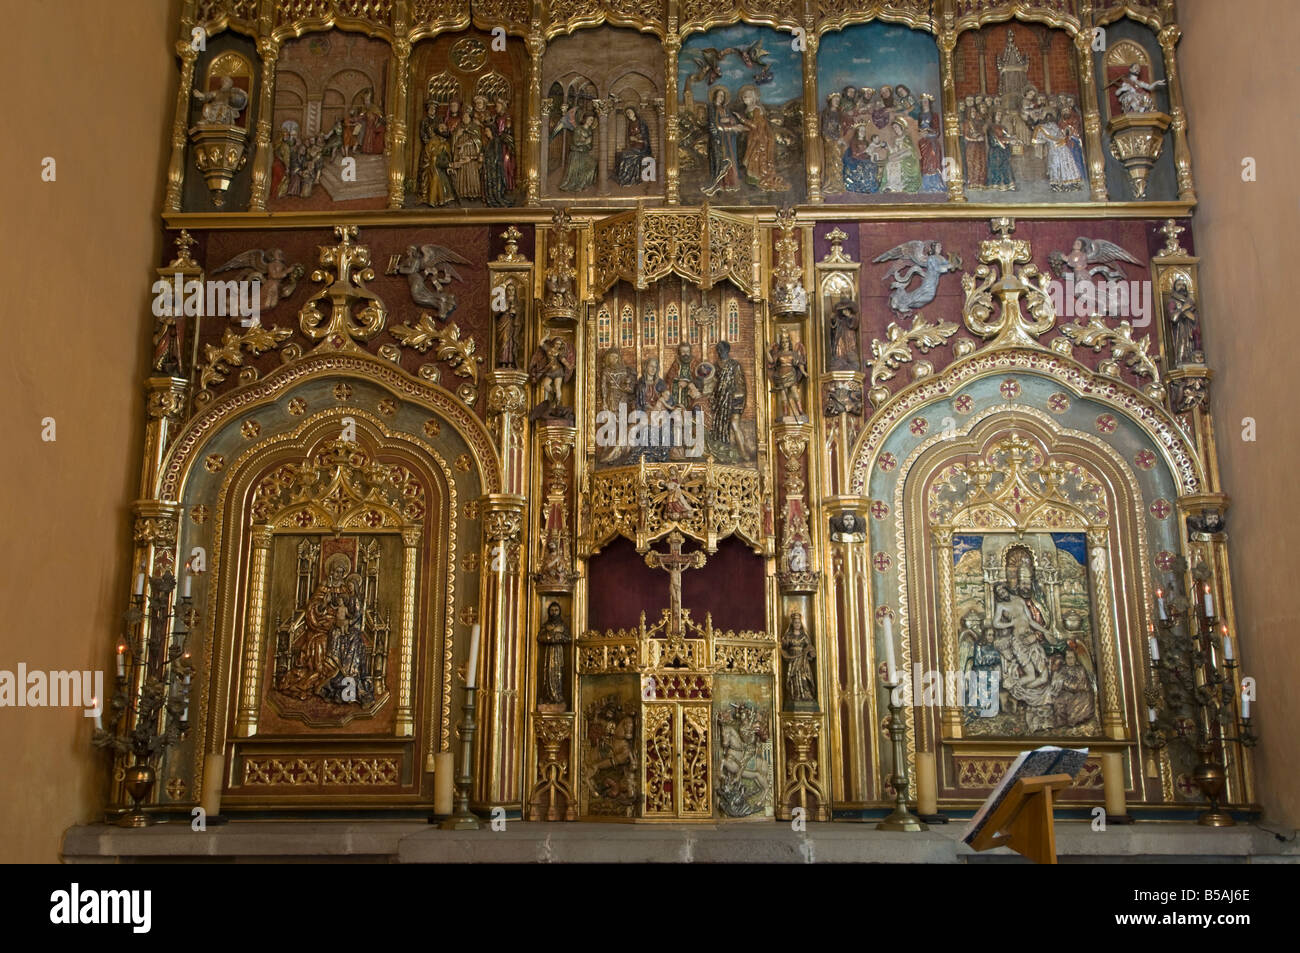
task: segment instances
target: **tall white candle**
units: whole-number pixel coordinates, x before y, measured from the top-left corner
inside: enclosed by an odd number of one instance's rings
[[[183,592],[183,598],[188,599],[191,597],[191,591],[193,575],[188,571],[186,571]]]
[[[125,648],[124,644],[119,643],[117,650],[117,678],[125,678]]]
[[[137,574],[135,584],[134,593],[137,597],[143,594],[145,578],[145,574],[141,572]]]
[[[1160,659],[1158,644],[1156,637],[1153,635],[1149,637],[1151,658],[1153,662],[1158,662]]]
[[[1162,589],[1156,589],[1158,614],[1161,621],[1166,621],[1168,617],[1167,614]]]
[[[1233,647],[1231,636],[1227,634],[1225,629],[1223,637],[1224,652],[1225,660],[1228,661],[1233,661],[1235,657]]]
[[[1206,584],[1204,588],[1204,603],[1206,616],[1212,618],[1214,617],[1214,607],[1211,594],[1211,590],[1209,584]]]
[[[467,678],[466,683],[468,687],[477,687],[477,673],[481,628],[479,624],[474,624],[472,628],[468,664]]]
[[[896,662],[892,629],[892,622],[890,616],[884,616],[884,635],[887,667],[886,682],[892,685],[897,683]]]
[[[1243,691],[1241,698],[1242,719],[1249,719],[1251,702],[1249,696]]]
[[[1148,707],[1148,719],[1150,723],[1154,724],[1157,719],[1157,710],[1153,707]]]
[[[95,712],[93,716],[94,725],[96,730],[103,731],[102,716],[102,710],[100,709],[97,697],[91,700],[91,707]]]
[[[219,816],[220,811],[224,770],[224,755],[215,753],[210,753],[205,756],[201,800],[201,806],[208,818]]]

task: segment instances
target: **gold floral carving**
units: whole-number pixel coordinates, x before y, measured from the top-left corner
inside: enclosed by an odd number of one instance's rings
[[[209,390],[211,385],[223,383],[233,368],[243,366],[245,350],[251,357],[256,357],[267,351],[274,350],[293,335],[292,329],[254,325],[241,334],[230,328],[224,331],[220,346],[210,344],[204,345],[204,362],[199,374],[199,385],[202,390]]]
[[[421,353],[426,352],[432,345],[437,344],[437,357],[447,363],[458,377],[467,378],[476,386],[478,382],[478,366],[483,362],[483,358],[475,354],[476,342],[472,337],[461,337],[461,330],[455,322],[439,328],[429,312],[422,312],[416,324],[405,323],[391,327],[390,332],[403,346],[412,348]]]
[[[1038,347],[1037,338],[1054,326],[1056,315],[1048,293],[1049,275],[1039,273],[1037,266],[1031,263],[1032,251],[1030,242],[1010,238],[1016,227],[1014,219],[1004,217],[992,220],[991,229],[1001,237],[995,240],[986,240],[981,243],[980,264],[973,275],[963,275],[962,286],[966,296],[963,312],[966,326],[982,338],[993,338],[993,347],[1011,346]],[[1030,315],[1022,311],[1020,301],[1023,295]],[[1014,267],[1018,264],[1023,265],[1017,273]]]
[[[928,322],[918,313],[913,319],[911,327],[905,330],[895,322],[891,322],[886,329],[885,340],[872,340],[871,380],[872,391],[869,396],[877,406],[889,395],[886,389],[882,395],[876,388],[883,382],[892,379],[900,366],[913,360],[912,347],[924,354],[933,349],[944,345],[959,329],[955,323],[944,321]]]
[[[244,759],[243,785],[396,785],[400,783],[401,772],[400,758],[350,757],[295,758],[273,757],[249,757]]]
[[[352,244],[358,231],[356,226],[334,226],[334,233],[340,242],[332,246],[319,246],[321,268],[313,271],[311,280],[327,284],[310,297],[299,312],[302,331],[308,337],[334,349],[356,348],[356,342],[366,342],[383,330],[387,317],[387,308],[380,298],[365,287],[365,282],[374,279],[374,272],[370,265],[370,251],[368,246]],[[328,313],[322,313],[321,303],[328,303]]]
[[[1119,377],[1121,366],[1128,368],[1135,376],[1151,379],[1152,383],[1148,389],[1148,396],[1156,400],[1162,399],[1163,393],[1159,368],[1154,356],[1150,352],[1151,336],[1145,336],[1135,341],[1132,335],[1133,329],[1128,321],[1122,321],[1115,327],[1108,326],[1101,318],[1093,316],[1087,325],[1080,324],[1064,325],[1060,329],[1062,334],[1076,345],[1100,353],[1104,347],[1110,346],[1110,357],[1099,364],[1098,372],[1109,377]]]
[[[283,464],[263,478],[253,491],[252,516],[256,523],[292,527],[317,526],[333,529],[353,527],[401,526],[422,521],[426,510],[424,487],[412,472],[402,465],[376,462],[366,449],[355,442],[338,440],[326,443],[308,460],[301,464]]]

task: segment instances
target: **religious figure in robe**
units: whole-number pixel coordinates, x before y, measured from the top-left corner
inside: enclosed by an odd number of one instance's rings
[[[339,703],[368,701],[373,697],[362,630],[363,616],[360,575],[350,572],[351,565],[347,555],[336,553],[327,560],[324,579],[316,588],[291,625],[294,636],[291,667],[282,677],[277,687],[286,694],[296,698],[323,697]]]
[[[649,129],[647,124],[634,107],[628,106],[624,112],[625,124],[624,147],[616,152],[612,177],[618,184],[626,186],[638,185],[641,181],[644,160],[652,155]]]
[[[696,380],[698,376],[698,363],[693,356],[692,345],[688,342],[683,342],[678,345],[677,357],[669,368],[667,379],[668,387],[668,399],[671,406],[686,409],[691,408],[695,400],[701,396]]]
[[[791,612],[786,630],[781,640],[781,654],[784,661],[784,677],[787,700],[792,703],[816,701],[816,691],[813,670],[815,654],[811,639],[804,625],[801,612]]]
[[[966,660],[964,668],[967,716],[971,718],[980,717],[990,718],[998,716],[1000,709],[999,693],[1002,686],[1002,656],[994,642],[994,628],[985,622],[975,635],[976,640]]]
[[[594,112],[586,115],[572,131],[567,164],[564,176],[559,186],[560,191],[581,192],[592,186],[596,177],[596,153],[597,117]]]
[[[509,204],[506,182],[505,157],[500,141],[498,121],[499,115],[495,114],[486,97],[480,96],[475,98],[475,115],[479,117],[482,140],[483,167],[482,168],[484,204],[489,207],[503,207]]]
[[[1012,148],[1015,141],[1003,120],[1003,111],[997,110],[988,128],[987,139],[987,154],[988,164],[986,188],[997,191],[1011,191],[1017,189],[1011,162]]]
[[[715,450],[734,447],[738,460],[748,460],[751,454],[742,427],[741,419],[747,400],[746,381],[742,362],[730,357],[731,344],[726,341],[719,341],[715,346],[717,361],[711,383],[709,435],[712,446]]]
[[[920,155],[906,121],[901,118],[895,120],[891,127],[894,137],[886,158],[884,182],[881,191],[888,192],[918,193],[921,186]]]
[[[728,107],[729,93],[725,87],[717,87],[710,92],[706,115],[706,125],[708,136],[707,154],[709,166],[710,184],[701,190],[710,197],[720,191],[729,192],[738,190],[740,184],[736,143],[738,135],[744,128]]]
[[[860,362],[858,343],[859,318],[857,306],[847,298],[836,303],[831,309],[830,328],[830,368],[835,369],[856,369]]]
[[[741,90],[742,111],[741,121],[748,133],[744,161],[746,181],[765,191],[787,191],[791,187],[776,171],[776,134],[770,123],[755,87],[747,86]]]
[[[942,157],[943,147],[939,118],[930,108],[931,96],[923,95],[923,102],[925,108],[918,121],[918,147],[922,179],[921,190],[925,192],[946,192],[946,185],[944,181]]]
[[[965,163],[965,182],[967,187],[981,189],[986,187],[987,177],[987,135],[978,108],[972,105],[968,110],[961,126],[961,135],[963,143]]]
[[[205,92],[194,90],[193,97],[202,104],[200,120],[204,123],[233,125],[238,122],[240,115],[248,103],[248,95],[244,90],[234,86],[232,76],[222,76],[218,85],[218,89]]]
[[[563,620],[561,605],[553,600],[547,607],[547,617],[539,629],[538,640],[541,650],[541,681],[540,704],[567,706],[565,687],[567,648],[572,639],[569,625]]]
[[[1034,133],[1033,143],[1047,146],[1047,172],[1051,189],[1058,192],[1080,190],[1083,186],[1083,173],[1076,161],[1071,135],[1058,124],[1056,113],[1049,111]]]
[[[1095,712],[1095,695],[1088,672],[1080,662],[1078,655],[1067,648],[1064,652],[1053,653],[1050,663],[1051,683],[1051,700],[1054,712],[1055,727],[1076,727],[1093,720]]]
[[[519,312],[518,291],[514,282],[508,282],[504,285],[505,291],[505,308],[497,315],[496,336],[497,351],[496,358],[496,366],[500,368],[517,368],[520,355],[522,323]]]
[[[768,368],[772,383],[772,390],[779,395],[781,403],[781,413],[783,417],[798,419],[805,416],[800,393],[803,380],[807,377],[806,358],[801,350],[795,346],[789,332],[784,330],[779,333],[777,341],[769,351]]]
[[[382,111],[373,101],[371,91],[367,90],[363,95],[363,101],[360,107],[360,111],[365,121],[365,131],[361,151],[365,154],[383,154],[386,125],[386,119]]]
[[[1186,280],[1177,278],[1166,301],[1166,310],[1173,334],[1173,345],[1172,349],[1175,363],[1180,365],[1204,363],[1199,326],[1197,306],[1189,290]]]
[[[504,190],[508,196],[514,193],[517,181],[517,163],[515,134],[509,108],[509,99],[502,93],[497,98],[495,104],[495,143],[500,155],[500,164]]]
[[[820,115],[820,132],[822,137],[824,154],[823,163],[824,172],[823,189],[828,193],[836,193],[845,191],[843,172],[843,155],[845,151],[843,116],[840,107],[842,96],[838,93],[831,93],[827,99],[827,105]]]
[[[1048,634],[1047,629],[1038,621],[1023,597],[1012,593],[1008,585],[1000,582],[995,588],[994,614],[992,624],[996,632],[995,642],[1006,663],[1005,682],[1009,695],[1028,709],[1027,720],[1031,731],[1050,727],[1049,671],[1043,642]]]
[[[451,136],[452,161],[449,167],[456,194],[462,199],[481,199],[483,195],[482,173],[484,161],[483,149],[484,145],[483,130],[472,105],[467,107],[465,116]]]
[[[1125,114],[1138,113],[1148,113],[1157,111],[1154,93],[1156,88],[1166,85],[1166,80],[1159,80],[1153,83],[1144,81],[1141,77],[1142,67],[1136,63],[1131,65],[1128,72],[1119,81],[1117,97]]]
[[[422,201],[436,208],[454,201],[456,197],[449,173],[452,160],[451,144],[446,123],[439,120],[437,104],[431,100],[427,107],[427,116],[421,121],[419,132],[422,145],[417,180],[417,192]]]
[[[868,138],[868,128],[864,125],[856,125],[841,160],[842,174],[846,191],[867,194],[879,192],[880,183],[880,168],[889,150],[879,135],[873,134]]]

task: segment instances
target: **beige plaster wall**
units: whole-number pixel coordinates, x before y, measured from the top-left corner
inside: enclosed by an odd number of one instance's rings
[[[1300,638],[1300,592],[1296,545],[1300,518],[1300,369],[1297,365],[1297,269],[1300,263],[1300,132],[1294,117],[1300,79],[1295,50],[1300,46],[1300,21],[1294,0],[1179,0],[1179,20],[1184,32],[1179,48],[1199,206],[1195,222],[1197,252],[1202,258],[1203,341],[1216,376],[1213,391],[1224,490],[1234,499],[1228,518],[1240,634],[1248,674],[1258,679],[1257,717],[1262,740],[1256,752],[1259,793],[1267,822],[1282,827],[1300,827]],[[1242,181],[1243,158],[1256,159],[1258,182]],[[1255,419],[1257,440],[1243,441],[1243,419]]]
[[[107,668],[127,589],[128,504],[137,491],[150,276],[163,242],[157,218],[177,73],[169,50],[178,24],[177,3],[161,0],[114,4],[96,0],[61,0],[57,3],[5,3],[4,57],[13,92],[6,105],[8,134],[0,155],[0,283],[3,292],[0,357],[0,525],[5,544],[0,549],[0,670]],[[79,709],[5,708],[0,710],[0,861],[56,862],[62,833],[70,824],[93,818],[106,790],[105,761],[89,744],[91,723]],[[56,181],[41,181],[42,158],[56,159]],[[41,420],[55,418],[56,441],[41,441]]]

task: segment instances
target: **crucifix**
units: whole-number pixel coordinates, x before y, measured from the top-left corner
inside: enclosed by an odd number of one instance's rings
[[[681,637],[683,628],[682,619],[682,598],[681,577],[684,570],[702,568],[706,562],[706,554],[700,550],[690,554],[682,554],[682,545],[685,538],[680,531],[674,530],[668,535],[669,553],[663,553],[652,551],[645,555],[646,564],[652,568],[662,569],[670,574],[670,601],[668,633],[670,637]]]

